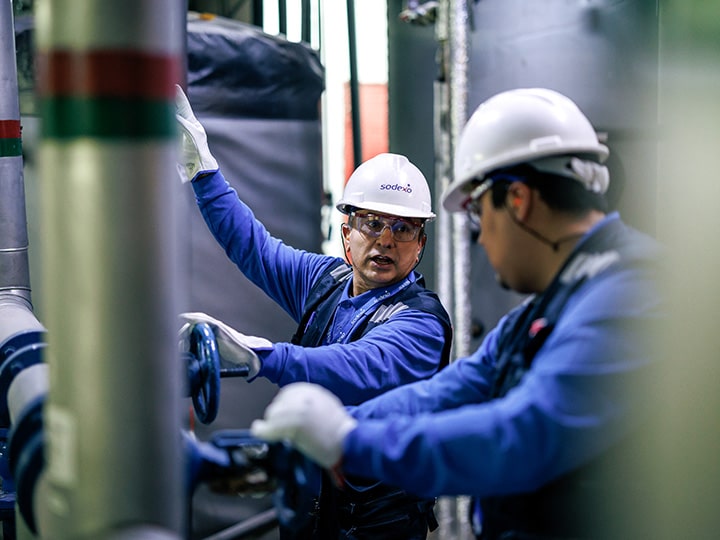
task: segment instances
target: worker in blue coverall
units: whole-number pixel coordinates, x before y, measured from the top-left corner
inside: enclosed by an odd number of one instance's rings
[[[183,164],[179,169],[182,179],[191,180],[199,208],[213,235],[239,269],[300,324],[291,343],[272,343],[260,337],[247,336],[204,313],[182,313],[186,339],[188,326],[203,321],[214,329],[220,355],[225,361],[250,367],[249,381],[260,375],[281,386],[298,381],[317,383],[332,391],[346,404],[357,404],[404,384],[428,378],[449,362],[452,332],[449,317],[436,295],[425,288],[422,276],[414,271],[426,243],[425,222],[434,218],[429,187],[422,173],[402,155],[381,154],[360,165],[349,179],[337,208],[349,217],[341,229],[347,260],[295,249],[272,237],[224,179],[209,149],[205,131],[195,117],[185,94],[177,87],[177,117],[183,133]],[[305,531],[280,530],[284,538],[425,538],[429,529],[436,527],[433,511],[434,499],[409,496],[395,488],[358,480],[354,487],[339,493],[328,479],[316,506],[316,518]],[[354,509],[347,519],[336,518],[342,508]]]
[[[604,197],[610,175],[603,163],[609,152],[576,104],[556,91],[535,88],[504,91],[481,104],[466,124],[457,145],[454,180],[443,195],[443,204],[449,211],[464,211],[481,224],[480,240],[502,286],[529,295],[526,301],[503,317],[472,356],[458,360],[430,379],[397,388],[359,406],[347,408],[326,389],[302,382],[282,389],[250,431],[268,441],[285,440],[336,475],[340,484],[344,473],[364,475],[424,496],[473,495],[471,523],[478,539],[544,539],[621,538],[605,531],[621,522],[610,518],[613,505],[638,486],[631,475],[620,474],[613,466],[634,455],[648,412],[642,392],[634,391],[655,367],[648,341],[655,323],[664,313],[657,291],[656,263],[662,251],[653,239],[625,225],[616,212],[606,213]]]

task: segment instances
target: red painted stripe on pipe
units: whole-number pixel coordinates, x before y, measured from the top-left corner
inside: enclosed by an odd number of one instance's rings
[[[0,139],[19,139],[21,136],[21,125],[19,120],[0,120]]]
[[[62,50],[54,50],[37,55],[38,77],[38,93],[42,96],[69,96],[162,99],[174,100],[174,84],[180,80],[179,59],[174,56],[157,55],[141,52],[121,50],[72,51]]]

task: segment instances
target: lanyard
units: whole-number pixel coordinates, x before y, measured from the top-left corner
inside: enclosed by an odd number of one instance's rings
[[[357,323],[364,318],[366,314],[375,308],[379,304],[388,298],[396,294],[409,286],[412,282],[411,277],[407,276],[403,281],[388,289],[381,294],[370,299],[357,310],[350,321],[344,327],[337,337],[329,339],[329,343],[345,343],[351,334]]]

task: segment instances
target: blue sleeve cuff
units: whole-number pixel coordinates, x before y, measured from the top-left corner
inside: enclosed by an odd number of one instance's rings
[[[255,350],[261,362],[261,367],[256,377],[263,377],[276,384],[278,381],[282,372],[281,363],[282,356],[281,351],[283,343],[274,343],[272,349]]]

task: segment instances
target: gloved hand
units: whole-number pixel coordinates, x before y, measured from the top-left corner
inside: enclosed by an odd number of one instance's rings
[[[188,99],[180,86],[176,84],[176,118],[180,125],[182,136],[181,161],[178,165],[178,171],[183,183],[195,180],[197,175],[216,172],[219,168],[218,163],[210,151],[205,130],[194,114]]]
[[[285,441],[325,468],[331,468],[338,464],[342,456],[343,442],[347,434],[355,428],[357,421],[349,415],[340,400],[328,390],[318,385],[304,382],[289,384],[281,390],[267,408],[263,420],[255,420],[251,425],[251,433],[256,437],[269,441]]]
[[[272,343],[263,337],[247,336],[235,330],[224,323],[204,313],[196,312],[194,313],[183,313],[179,316],[185,323],[180,330],[181,350],[187,350],[191,326],[197,323],[208,323],[215,334],[219,355],[223,360],[237,365],[248,366],[249,370],[248,378],[255,377],[260,370],[261,362],[255,351],[260,350],[269,350],[273,348]]]

